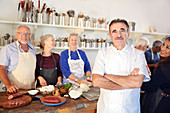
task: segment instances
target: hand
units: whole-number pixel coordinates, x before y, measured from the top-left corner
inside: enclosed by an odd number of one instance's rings
[[[47,82],[46,81],[43,77],[39,76],[38,78],[41,86],[47,86]]]
[[[152,65],[156,68],[158,65],[158,63]]]
[[[62,85],[62,82],[60,81],[59,80],[55,86]]]
[[[19,89],[16,85],[7,85],[6,88],[7,88],[7,92],[12,93],[16,93],[20,90]]]
[[[135,68],[130,74],[130,76],[138,75],[139,73],[139,68]]]
[[[88,84],[88,81],[87,81],[83,79],[78,79],[77,83],[79,84],[84,83],[84,84]]]
[[[89,76],[88,75],[86,79],[89,81],[92,81],[91,77]]]

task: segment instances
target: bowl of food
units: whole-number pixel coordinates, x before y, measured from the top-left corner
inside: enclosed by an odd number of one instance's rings
[[[69,84],[65,84],[59,87],[59,90],[61,94],[63,94],[68,93],[69,89],[72,85],[70,82]]]
[[[55,89],[56,88],[52,85],[47,85],[49,86],[42,86],[41,88],[37,88],[40,92],[42,94],[51,94]]]
[[[40,91],[36,90],[30,90],[27,92],[31,95],[35,95]]]

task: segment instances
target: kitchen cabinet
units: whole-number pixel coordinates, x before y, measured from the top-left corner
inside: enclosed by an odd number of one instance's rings
[[[80,34],[80,36],[86,35],[86,39],[98,39],[102,38],[103,39],[107,39],[106,42],[111,42],[108,29],[100,28],[91,28],[81,27],[73,26],[75,27],[69,26],[65,26],[48,24],[30,23],[25,22],[9,21],[4,21],[0,20],[0,30],[1,28],[0,35],[1,40],[3,36],[7,33],[14,36],[15,38],[15,33],[19,25],[24,25],[28,26],[31,30],[31,43],[36,46],[37,45],[39,44],[40,38],[43,35],[49,33],[53,35],[56,39],[64,37],[68,37],[70,33],[75,32],[79,34]],[[162,33],[158,33],[140,32],[139,32],[134,31],[130,32],[130,37],[128,41],[128,44],[132,46],[136,38],[144,36],[148,38],[150,42],[150,47],[152,46],[152,42],[158,39],[158,40],[162,40],[164,38],[168,36],[170,36],[170,34]],[[93,65],[95,58],[95,57],[97,54],[98,48],[80,48],[78,49],[82,49],[86,52],[87,56],[88,57],[91,64],[92,65]],[[64,50],[68,48],[69,47],[56,47],[54,51],[55,52],[59,53]],[[41,52],[41,48],[40,50],[39,47],[35,47],[37,53]],[[1,49],[2,47],[2,46],[0,47]]]
[[[17,27],[21,25],[25,25],[29,27],[30,27],[31,31],[31,40],[34,40],[36,44],[35,45],[40,41],[40,37],[45,34],[49,33],[53,35],[56,39],[60,37],[60,38],[64,37],[68,37],[70,33],[75,32],[79,34],[81,36],[86,35],[86,38],[89,39],[97,39],[101,38],[103,39],[107,39],[107,42],[109,42],[111,41],[109,36],[109,32],[108,29],[100,28],[91,28],[81,27],[73,26],[75,27],[69,26],[65,26],[49,24],[30,23],[25,22],[9,21],[4,21],[0,20],[0,27],[1,31],[0,32],[0,36],[1,38],[7,33],[14,36],[15,38],[15,33],[17,29]],[[128,38],[133,40],[133,41],[137,38],[143,36],[144,36],[150,39],[151,43],[152,42],[157,39],[161,40],[162,39],[168,36],[170,36],[170,34],[164,33],[159,33],[141,32],[131,31],[130,34],[130,38]],[[98,48],[85,48],[91,50],[95,50]],[[55,49],[66,49],[62,47],[61,47]]]

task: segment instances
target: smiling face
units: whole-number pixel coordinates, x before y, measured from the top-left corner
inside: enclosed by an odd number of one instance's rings
[[[44,41],[44,48],[54,49],[55,47],[55,41],[54,37],[51,36],[49,37],[45,40]]]
[[[16,36],[19,43],[23,44],[27,44],[29,42],[30,38],[30,31],[26,26],[22,26],[20,27],[19,27],[16,33]]]
[[[69,39],[69,45],[71,50],[74,49],[72,50],[76,50],[79,43],[78,38],[78,36],[70,36]]]
[[[129,32],[127,31],[127,27],[124,23],[120,22],[116,23],[114,23],[110,26],[110,30],[109,34],[111,38],[112,42],[113,40],[114,47],[115,47],[119,50],[123,49],[125,47],[127,40],[129,36]]]
[[[161,49],[160,56],[166,58],[170,56],[170,41],[168,39],[166,40],[165,41],[161,47]]]

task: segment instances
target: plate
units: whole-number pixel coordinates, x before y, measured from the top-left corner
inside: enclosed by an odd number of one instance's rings
[[[41,99],[43,97],[47,96],[51,96],[51,94],[40,94],[42,93],[35,95],[35,98]]]
[[[61,105],[65,103],[66,103],[67,99],[63,97],[59,97],[60,99],[60,103],[48,103],[41,101],[42,104],[50,106],[54,106]]]

